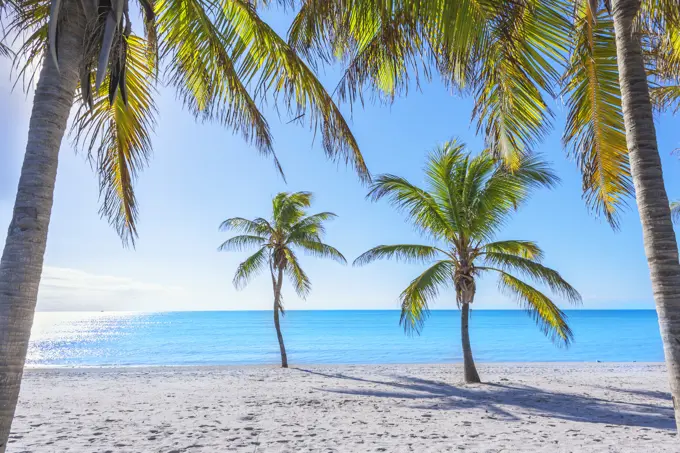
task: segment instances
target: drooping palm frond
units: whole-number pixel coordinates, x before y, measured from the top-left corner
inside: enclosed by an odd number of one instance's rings
[[[680,110],[680,85],[668,85],[664,86],[658,86],[650,89],[650,95],[655,108],[662,111],[671,111],[676,115]]]
[[[231,238],[222,243],[219,247],[217,251],[243,251],[248,249],[254,246],[261,247],[267,242],[266,238],[260,236],[248,235],[240,235]]]
[[[545,135],[549,129],[552,114],[543,96],[544,91],[551,93],[559,75],[554,66],[562,63],[569,29],[564,1],[521,0],[514,2],[500,2],[488,19],[489,37],[479,59],[479,67],[473,90],[476,101],[473,114],[494,156],[501,159],[512,169],[519,168],[519,158],[532,151],[535,146]]]
[[[152,149],[150,133],[154,132],[156,109],[154,101],[153,73],[148,63],[147,43],[143,38],[132,35],[126,39],[125,95],[117,96],[111,103],[110,92],[110,79],[106,80],[99,91],[92,95],[92,108],[79,94],[80,104],[72,128],[76,143],[85,149],[94,161],[100,177],[100,189],[102,204],[100,212],[114,227],[125,243],[133,244],[137,236],[136,222],[138,215],[138,208],[133,188],[133,184],[137,174],[146,164]]]
[[[596,11],[588,0],[578,0],[575,12],[575,25],[576,39],[569,66],[564,77],[564,94],[567,98],[568,117],[563,141],[581,169],[584,198],[588,206],[595,212],[604,216],[613,228],[618,226],[619,211],[626,205],[626,200],[632,196],[634,189],[632,185],[621,103],[615,41],[612,20],[604,9]]]
[[[558,272],[530,259],[515,255],[492,252],[487,252],[483,257],[488,266],[500,269],[505,272],[509,272],[516,271],[521,273],[537,282],[545,284],[554,292],[560,295],[572,303],[581,303],[581,296],[570,284],[566,282]]]
[[[396,259],[394,260],[415,263],[426,263],[431,261],[440,253],[445,254],[447,253],[435,247],[423,245],[408,244],[410,245],[383,245],[375,247],[362,254],[353,261],[353,266],[363,266],[377,260],[384,259]]]
[[[456,265],[452,261],[446,260],[442,260],[437,262],[412,281],[406,289],[401,293],[400,298],[402,308],[400,321],[407,334],[420,333],[429,314],[429,303],[438,296],[440,290],[447,286],[452,284],[452,276]]]
[[[311,283],[308,277],[301,267],[295,254],[288,248],[284,248],[283,250],[286,257],[286,265],[283,272],[288,276],[299,297],[305,299],[311,290]]]
[[[233,281],[234,286],[238,289],[244,288],[252,278],[265,268],[269,260],[269,251],[267,247],[262,247],[262,248],[242,262],[239,266],[235,274]]]
[[[231,43],[225,40],[222,29],[213,21],[212,15],[222,13],[218,7],[202,0],[158,0],[156,4],[158,33],[161,45],[162,56],[169,59],[168,75],[170,82],[177,88],[183,102],[193,114],[205,120],[216,120],[239,131],[245,139],[255,144],[260,151],[267,154],[273,154],[272,139],[270,129],[256,102],[246,88],[250,81],[241,75],[232,51],[229,47]]]
[[[573,334],[567,323],[566,315],[545,295],[531,286],[507,273],[501,273],[499,281],[499,288],[507,294],[516,297],[526,311],[535,321],[537,325],[545,335],[549,337],[554,343],[567,346],[573,341]]]
[[[233,52],[233,57],[238,61],[237,65],[241,79],[251,81],[257,88],[256,97],[264,99],[268,92],[274,91],[274,96],[281,95],[291,114],[296,118],[304,116],[313,129],[321,132],[323,148],[329,157],[343,159],[347,164],[351,164],[362,180],[369,181],[370,176],[356,140],[337,106],[311,70],[286,42],[273,31],[270,26],[259,17],[253,5],[244,0],[217,0],[218,10],[214,10],[216,27],[229,45]]]

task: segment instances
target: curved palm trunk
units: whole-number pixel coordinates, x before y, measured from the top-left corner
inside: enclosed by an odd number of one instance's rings
[[[283,279],[283,270],[279,269],[277,278],[274,284],[275,299],[274,304],[274,321],[280,348],[282,367],[284,368],[288,368],[288,364],[286,351],[282,334],[280,325],[279,314],[281,307],[280,300],[281,302],[281,291]]]
[[[68,11],[60,28],[59,54],[60,72],[56,68],[51,58],[46,55],[35,92],[27,145],[12,218],[0,264],[0,453],[5,452],[12,421],[17,403],[37,298],[45,251],[58,163],[58,154],[72,105],[78,78],[78,67],[82,50],[84,23],[79,11]],[[68,0],[63,7],[71,9],[75,2]]]
[[[466,383],[480,383],[481,381],[477,372],[472,353],[469,334],[469,303],[462,303],[461,312],[461,336],[463,353],[464,369],[464,377]]]
[[[668,200],[664,184],[648,87],[648,83],[641,51],[640,37],[633,32],[633,20],[640,7],[640,0],[613,0],[613,13],[623,110],[632,176],[635,188],[637,204],[643,231],[643,238],[664,347],[674,405],[676,423],[680,429],[680,266],[676,238],[673,230]]]

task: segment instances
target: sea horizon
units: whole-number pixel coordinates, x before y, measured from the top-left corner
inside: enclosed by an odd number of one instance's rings
[[[122,312],[37,312],[26,365],[75,367],[156,366],[266,365],[279,363],[279,352],[271,312],[266,310],[212,311]],[[399,310],[290,310],[281,321],[290,364],[384,364],[459,363],[462,357],[460,346],[460,320],[456,309],[432,310],[421,335],[406,335],[399,323]],[[655,309],[588,310],[565,310],[574,334],[574,342],[568,346],[553,343],[541,333],[530,317],[520,310],[482,309],[472,311],[470,325],[473,352],[478,362],[663,362],[663,352]]]

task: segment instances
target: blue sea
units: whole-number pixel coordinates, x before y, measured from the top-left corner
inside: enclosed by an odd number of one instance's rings
[[[213,312],[103,313],[37,313],[30,343],[27,364],[33,366],[132,366],[189,365],[276,364],[280,359],[271,311],[213,311]],[[399,363],[445,363],[461,361],[459,312],[454,310],[434,310],[420,336],[407,337],[398,324],[399,311],[289,311],[283,319],[282,326],[290,363],[295,364],[376,364]],[[531,319],[523,311],[489,310],[473,310],[470,324],[473,352],[478,362],[550,362],[554,361],[663,362],[663,354],[655,310],[588,310],[566,311],[576,340],[569,348],[557,347],[541,334]]]

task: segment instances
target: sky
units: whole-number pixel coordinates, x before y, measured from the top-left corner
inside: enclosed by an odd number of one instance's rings
[[[374,203],[365,199],[367,189],[349,167],[328,160],[310,128],[286,123],[293,118],[282,109],[278,115],[273,105],[262,107],[272,127],[275,149],[286,173],[287,185],[277,173],[272,162],[231,131],[219,125],[198,123],[182,106],[171,88],[160,88],[157,100],[159,115],[153,139],[154,152],[149,167],[142,172],[135,186],[141,214],[136,249],[124,248],[112,227],[98,215],[98,180],[84,154],[75,152],[71,136],[62,143],[53,211],[38,304],[39,311],[76,311],[267,310],[274,304],[268,275],[254,279],[246,289],[237,292],[232,285],[233,273],[248,253],[218,253],[216,249],[230,234],[217,231],[221,220],[236,216],[251,218],[269,215],[272,196],[281,191],[312,191],[316,196],[310,212],[332,211],[340,216],[328,226],[326,242],[338,248],[351,261],[365,250],[380,244],[426,242],[387,202]],[[538,191],[499,234],[498,238],[536,240],[546,253],[545,264],[559,271],[583,296],[582,309],[654,308],[637,210],[633,201],[622,217],[620,230],[616,232],[589,212],[582,199],[580,173],[561,144],[565,110],[559,101],[552,104],[555,114],[552,131],[537,148],[563,180],[557,189]],[[455,137],[467,143],[473,152],[479,152],[484,144],[470,120],[473,100],[454,96],[435,80],[390,104],[342,105],[372,174],[393,173],[420,184],[426,156],[435,146]],[[311,295],[302,301],[288,284],[283,288],[286,309],[399,309],[398,295],[424,266],[383,261],[359,268],[303,256],[301,261],[313,284]],[[10,219],[26,141],[32,98],[19,87],[14,89],[7,60],[0,62],[0,215],[0,238],[4,240]],[[669,198],[680,198],[680,160],[670,152],[680,146],[679,119],[665,114],[657,118],[658,138]],[[495,278],[481,280],[474,306],[479,309],[517,308],[516,302],[498,293]],[[341,75],[341,67],[326,68],[319,76],[330,91]],[[443,291],[432,309],[455,309],[455,294]],[[289,18],[275,11],[266,16],[278,31],[285,32]],[[556,298],[562,308],[572,308]]]

